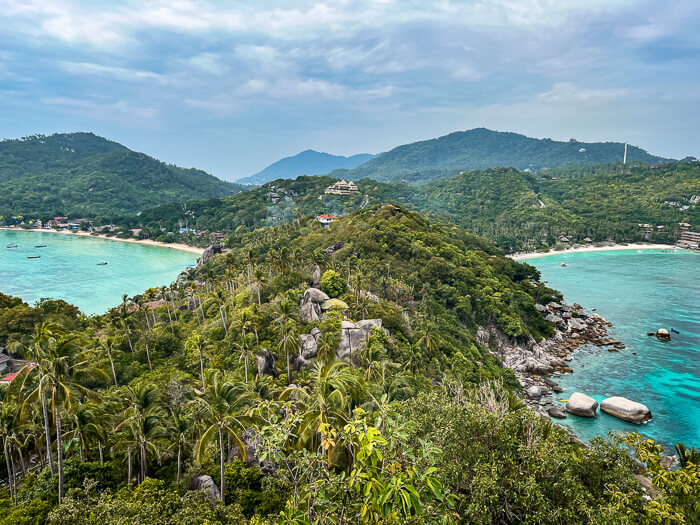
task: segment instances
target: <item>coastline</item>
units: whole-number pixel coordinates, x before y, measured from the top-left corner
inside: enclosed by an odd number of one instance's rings
[[[92,238],[98,238],[106,240],[139,244],[173,249],[187,252],[199,255],[203,255],[204,249],[180,243],[167,243],[159,242],[148,239],[138,240],[140,239],[128,239],[124,238],[110,237],[104,234],[100,234],[94,235],[88,232],[62,230],[30,228],[31,229],[19,228],[0,227],[0,229],[10,231],[22,231],[44,233],[50,233]]]
[[[540,252],[531,252],[510,254],[505,256],[517,261],[550,256],[572,253],[580,253],[606,251],[627,250],[671,249],[676,249],[679,247],[668,244],[647,244],[636,243],[632,244],[615,244],[603,246],[582,246],[558,251]]]

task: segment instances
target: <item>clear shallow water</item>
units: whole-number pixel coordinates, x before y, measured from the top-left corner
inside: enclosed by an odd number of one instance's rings
[[[570,427],[583,439],[606,434],[611,430],[642,432],[668,448],[680,440],[688,445],[700,446],[700,255],[684,250],[666,254],[659,250],[621,250],[617,251],[562,254],[525,261],[539,269],[550,286],[563,292],[568,303],[578,302],[589,310],[594,308],[615,325],[608,334],[626,343],[627,349],[612,354],[605,349],[583,347],[577,351],[571,364],[574,373],[555,378],[566,391],[559,399],[565,399],[575,391],[581,391],[600,401],[609,396],[618,395],[643,403],[652,410],[652,421],[642,425],[629,424],[601,412],[594,420],[572,416],[559,422]],[[672,341],[665,343],[646,335],[658,328],[675,328],[681,334],[672,334]]]
[[[59,298],[76,305],[87,314],[101,313],[120,303],[123,294],[136,295],[153,286],[169,285],[187,265],[196,262],[197,255],[179,250],[85,237],[47,233],[0,230],[0,292],[20,297],[30,304],[43,297]],[[6,249],[8,244],[17,244],[18,248]],[[40,255],[41,259],[26,259],[35,255]],[[96,265],[101,261],[107,261],[107,265]],[[34,248],[46,244],[46,248]]]

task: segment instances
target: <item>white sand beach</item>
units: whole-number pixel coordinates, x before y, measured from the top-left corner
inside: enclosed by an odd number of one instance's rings
[[[601,246],[583,246],[557,251],[553,250],[549,252],[533,252],[512,254],[507,256],[515,260],[524,260],[570,253],[592,252],[603,251],[628,250],[668,249],[678,248],[676,246],[667,244],[646,244],[636,243],[634,244],[616,244]]]
[[[184,251],[200,255],[204,252],[204,248],[195,247],[180,243],[167,243],[159,242],[148,239],[140,240],[136,239],[112,237],[102,234],[95,235],[88,232],[64,230],[30,228],[32,229],[2,227],[2,229],[13,231],[25,231],[47,233],[53,233],[84,237],[98,238],[115,241],[132,243],[162,247]]]

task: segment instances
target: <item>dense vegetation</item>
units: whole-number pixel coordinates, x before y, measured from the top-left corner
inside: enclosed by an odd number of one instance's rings
[[[337,170],[329,175],[354,180],[369,178],[379,181],[394,182],[424,183],[436,179],[451,177],[465,170],[481,170],[503,166],[513,167],[522,170],[529,169],[533,171],[569,166],[622,162],[624,152],[624,143],[583,143],[572,139],[566,143],[549,139],[536,139],[513,133],[495,132],[481,127],[469,131],[457,132],[438,138],[400,146],[378,156],[351,170]],[[629,146],[627,160],[654,164],[668,160],[654,156],[637,147]]]
[[[259,185],[279,179],[294,179],[302,175],[324,175],[335,169],[352,169],[375,157],[370,154],[359,154],[346,157],[319,152],[312,150],[306,150],[294,156],[287,157],[275,162],[259,172],[247,177],[238,179],[237,183]]]
[[[626,167],[616,164],[562,168],[541,173],[523,172],[508,167],[465,172],[453,178],[438,180],[419,187],[402,184],[378,183],[368,179],[357,181],[359,193],[347,196],[326,195],[322,191],[336,180],[330,177],[300,177],[294,181],[278,180],[250,191],[222,199],[189,202],[185,205],[167,205],[146,211],[140,216],[116,221],[129,227],[143,227],[145,236],[169,240],[161,231],[175,231],[181,226],[218,232],[248,231],[264,226],[293,221],[300,215],[329,213],[339,216],[373,204],[394,202],[431,212],[492,240],[507,251],[530,250],[561,246],[561,236],[571,237],[569,245],[589,237],[592,242],[611,240],[618,242],[647,241],[656,242],[676,242],[681,222],[700,225],[700,205],[691,203],[691,196],[700,194],[700,162],[665,163],[653,168],[641,163]],[[183,240],[194,243],[197,239],[191,235]],[[651,224],[651,229],[638,224]]]
[[[89,133],[72,133],[47,136],[37,135],[17,140],[0,141],[0,217],[7,218],[18,215],[31,219],[38,218],[44,220],[57,216],[68,216],[73,218],[102,216],[123,213],[135,214],[141,210],[168,202],[180,202],[197,198],[220,197],[241,191],[244,186],[222,181],[200,170],[183,168],[166,164],[144,154],[132,151],[121,145]]]
[[[535,415],[519,401],[517,381],[474,336],[477,325],[494,325],[513,338],[542,337],[553,333],[533,305],[561,297],[540,283],[535,268],[506,259],[487,242],[455,226],[436,224],[397,206],[389,205],[358,211],[326,228],[309,216],[285,225],[232,235],[225,242],[231,252],[218,255],[171,287],[149,290],[102,316],[86,318],[60,301],[43,301],[34,308],[0,295],[0,317],[15,320],[0,341],[38,366],[28,367],[1,393],[0,420],[3,454],[0,476],[11,480],[0,503],[6,524],[142,524],[513,523],[695,523],[700,516],[700,461],[695,451],[681,449],[682,467],[673,473],[660,468],[658,447],[636,436],[582,448],[564,430]],[[348,306],[310,322],[302,321],[297,303],[315,264],[322,266],[321,288]],[[336,359],[342,318],[382,318],[384,330],[374,328],[364,346],[348,360]],[[318,354],[308,366],[289,368],[305,334],[319,328]],[[186,491],[191,479],[208,473],[221,488],[220,495]],[[648,500],[634,473],[651,476],[655,498]],[[257,356],[272,357],[277,359],[259,375],[254,364]],[[644,464],[634,464],[626,445],[631,445]],[[153,298],[162,298],[160,306],[148,306]]]

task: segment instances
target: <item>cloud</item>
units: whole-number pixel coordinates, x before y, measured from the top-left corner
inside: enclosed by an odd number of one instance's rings
[[[537,96],[538,100],[547,103],[580,104],[596,104],[613,100],[618,99],[630,94],[632,90],[627,88],[609,89],[580,88],[569,82],[555,84],[550,90]]]
[[[154,119],[159,114],[155,108],[135,106],[123,100],[112,102],[107,102],[92,100],[84,100],[67,97],[47,97],[40,101],[48,106],[61,106],[84,115],[88,115],[101,120],[116,120],[126,122],[132,122],[135,120],[140,122]]]

